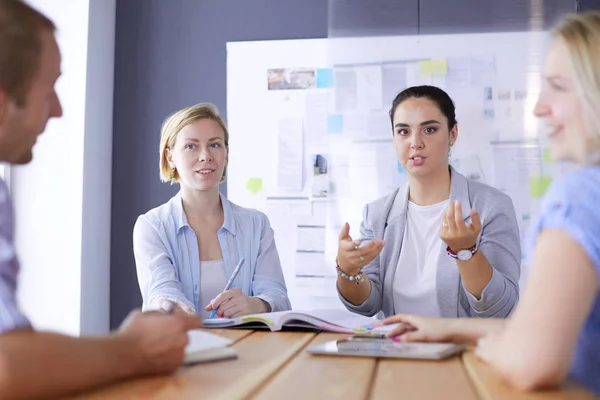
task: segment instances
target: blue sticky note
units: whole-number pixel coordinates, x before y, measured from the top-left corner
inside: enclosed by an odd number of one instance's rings
[[[343,115],[341,114],[331,114],[333,115],[328,115],[328,133],[333,134],[339,134],[343,133]]]
[[[333,87],[334,82],[334,78],[333,69],[329,68],[318,68],[317,71],[317,75],[316,88],[329,88]]]
[[[404,174],[406,172],[402,165],[401,165],[400,161],[397,160],[397,168],[399,173]]]

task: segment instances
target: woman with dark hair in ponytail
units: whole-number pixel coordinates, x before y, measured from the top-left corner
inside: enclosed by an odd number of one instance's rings
[[[458,136],[458,128],[453,101],[442,89],[430,85],[406,88],[394,99],[390,112],[394,144],[398,158],[408,175],[408,183],[387,196],[365,206],[360,239],[354,240],[349,234],[349,225],[345,224],[340,234],[337,258],[337,287],[342,301],[350,311],[371,316],[381,312],[386,318],[399,312],[436,317],[507,317],[517,302],[521,255],[519,232],[512,200],[505,194],[485,184],[469,180],[449,166],[448,155]]]

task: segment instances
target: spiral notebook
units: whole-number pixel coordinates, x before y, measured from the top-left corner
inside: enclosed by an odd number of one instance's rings
[[[286,311],[249,315],[232,319],[222,318],[205,319],[202,324],[208,328],[233,328],[256,329],[269,329],[273,331],[296,329],[303,329],[351,334],[362,333],[383,334],[395,326],[383,326],[380,321],[340,309],[321,309],[323,310],[300,311]]]

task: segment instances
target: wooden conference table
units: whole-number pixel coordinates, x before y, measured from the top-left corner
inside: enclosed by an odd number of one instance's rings
[[[219,330],[210,331],[235,340],[233,346],[238,352],[237,360],[228,360],[182,368],[172,376],[148,378],[118,384],[80,395],[73,399],[142,399],[146,400],[179,399],[319,399],[458,399],[462,400],[531,399],[593,399],[592,395],[580,388],[572,385],[564,385],[561,389],[530,394],[517,393],[495,377],[489,367],[477,359],[472,351],[442,361],[390,360],[352,357],[318,356],[306,353],[304,349],[309,345],[342,338],[347,335],[327,333],[254,331],[250,330]]]

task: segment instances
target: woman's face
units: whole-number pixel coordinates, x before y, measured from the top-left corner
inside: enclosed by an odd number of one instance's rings
[[[545,122],[548,129],[547,135],[550,145],[550,150],[554,159],[568,161],[578,161],[578,150],[588,134],[583,121],[583,113],[580,98],[575,89],[573,72],[570,63],[570,56],[564,41],[556,38],[551,45],[546,57],[543,73],[543,87],[533,113]]]
[[[227,163],[227,150],[225,146],[224,133],[219,123],[210,119],[202,119],[186,126],[178,133],[175,143],[171,149],[167,149],[167,159],[171,168],[176,168],[179,175],[179,182],[185,189],[205,191],[216,188],[217,189]]]
[[[394,143],[398,159],[409,175],[422,177],[433,173],[437,173],[448,168],[448,154],[450,146],[456,139],[458,132],[456,124],[449,132],[448,125],[448,120],[435,102],[425,98],[409,98],[398,105],[393,114]]]

